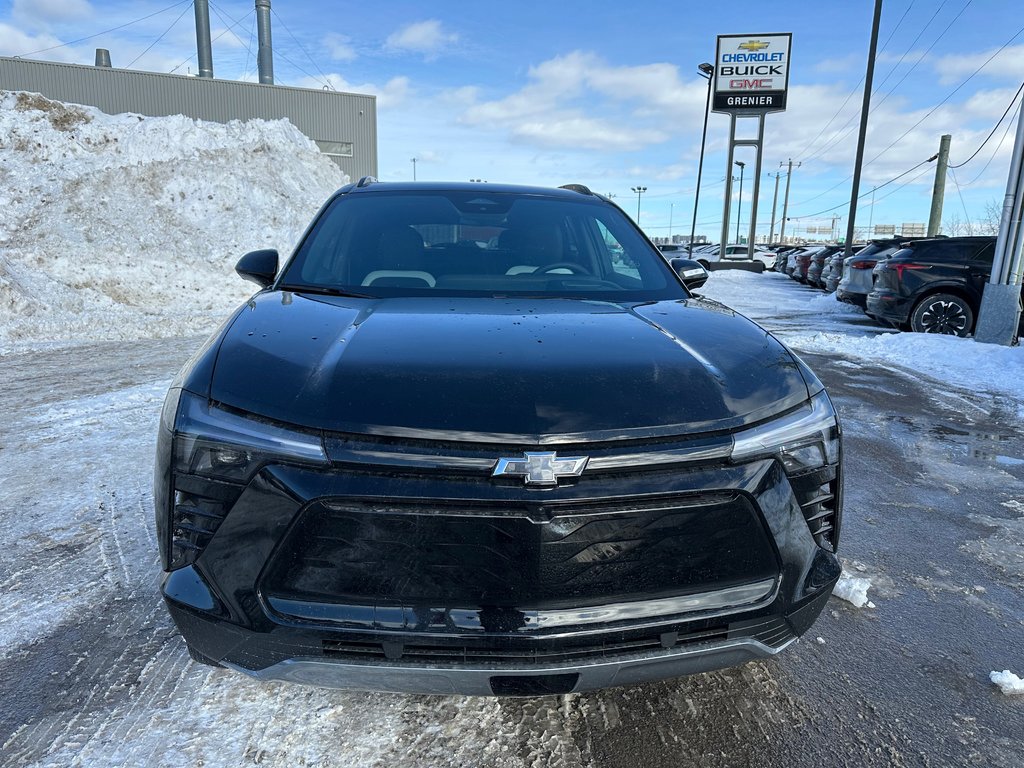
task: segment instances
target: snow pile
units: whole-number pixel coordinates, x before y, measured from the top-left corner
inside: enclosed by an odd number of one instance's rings
[[[1024,694],[1024,679],[1022,679],[1008,670],[1003,670],[1002,672],[992,671],[989,676],[991,681],[1000,688],[1003,694],[1009,695]]]
[[[912,369],[933,378],[984,391],[999,391],[1024,399],[1024,347],[1003,347],[950,336],[909,333],[891,333],[860,337],[826,332],[818,332],[786,336],[786,343],[800,350],[812,352],[834,353]]]
[[[314,143],[285,120],[211,123],[178,116],[107,115],[95,109],[52,102],[36,94],[0,92],[0,350],[46,341],[132,338],[205,332],[253,289],[233,273],[234,262],[246,251],[274,246],[286,256],[320,204],[347,179],[337,166],[319,152]]]
[[[858,608],[866,607],[875,608],[874,604],[868,600],[867,593],[872,584],[870,578],[852,576],[844,571],[833,590],[833,595],[852,604]]]
[[[766,327],[795,351],[826,354],[914,371],[933,379],[980,392],[1003,393],[1024,402],[1024,346],[1012,347],[977,343],[971,339],[916,333],[899,333],[871,322],[859,308],[838,301],[834,296],[811,290],[775,273],[754,274],[737,271],[715,271],[700,293],[723,303]]]

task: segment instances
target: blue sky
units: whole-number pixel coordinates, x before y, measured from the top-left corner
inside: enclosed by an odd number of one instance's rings
[[[767,118],[764,172],[773,172],[789,158],[802,163],[792,177],[789,232],[832,224],[844,229],[873,2],[845,0],[710,3],[640,2],[629,5],[588,1],[492,3],[446,2],[325,3],[308,0],[273,0],[276,82],[378,94],[379,174],[383,180],[411,179],[415,156],[419,179],[485,180],[554,185],[577,181],[609,194],[635,216],[637,201],[630,188],[642,184],[641,224],[652,235],[689,232],[706,88],[695,65],[713,59],[716,34],[793,32],[789,109]],[[1015,0],[885,0],[862,192],[867,192],[936,154],[941,134],[952,133],[951,163],[964,162],[992,130],[1024,79],[1024,19]],[[40,58],[91,64],[95,47],[110,48],[114,66],[195,73],[193,17],[189,1],[16,0],[0,3],[0,55],[19,55],[77,40],[152,15],[113,32],[33,55]],[[990,141],[947,185],[944,222],[985,219],[985,207],[1002,200],[1013,138],[1008,116]],[[255,80],[253,3],[212,0],[215,76]],[[927,163],[861,201],[857,225],[927,221],[934,165]],[[722,211],[728,117],[711,115],[697,230],[716,239]],[[763,177],[759,230],[768,231],[774,178]],[[753,149],[736,155],[747,162],[743,217],[748,217]]]

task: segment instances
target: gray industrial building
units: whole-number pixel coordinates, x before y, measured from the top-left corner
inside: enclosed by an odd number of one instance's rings
[[[89,66],[0,57],[0,90],[35,92],[54,100],[93,106],[111,115],[129,112],[152,116],[181,114],[192,118],[223,123],[235,119],[287,119],[312,140],[353,179],[377,174],[376,96],[201,77],[164,74],[112,68],[108,66]]]

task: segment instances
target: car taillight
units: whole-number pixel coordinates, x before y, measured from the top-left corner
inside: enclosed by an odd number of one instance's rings
[[[873,269],[876,265],[877,261],[866,261],[853,261],[850,265],[852,269],[865,270]]]
[[[903,263],[899,263],[893,264],[891,263],[886,266],[892,270],[896,271],[897,275],[897,279],[901,280],[903,272],[906,270],[925,270],[930,269],[930,265],[923,265]]]

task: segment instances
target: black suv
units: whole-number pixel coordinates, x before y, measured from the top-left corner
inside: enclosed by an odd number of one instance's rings
[[[796,356],[754,323],[689,291],[708,277],[692,260],[667,261],[619,207],[581,186],[553,189],[483,184],[389,184],[365,180],[342,189],[326,203],[283,268],[275,251],[248,253],[235,269],[262,289],[237,310],[176,377],[166,399],[157,443],[155,510],[166,603],[194,658],[264,679],[379,690],[489,695],[563,693],[677,676],[771,656],[809,630],[842,570],[835,554],[841,522],[841,434],[835,411],[819,380]]]
[[[922,239],[907,243],[886,260],[879,262],[873,271],[873,288],[866,301],[868,313],[903,330],[964,336],[972,333],[980,304],[983,288],[990,276],[994,252],[995,236]]]

